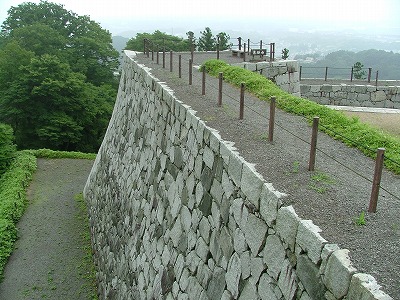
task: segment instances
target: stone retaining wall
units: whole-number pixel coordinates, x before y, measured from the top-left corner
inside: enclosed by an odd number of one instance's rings
[[[239,66],[254,72],[257,72],[272,81],[283,90],[293,95],[300,96],[300,88],[299,69],[299,65],[297,61],[291,60],[280,60],[282,61],[268,62],[259,62],[255,63],[247,62],[240,63],[235,65]]]
[[[326,84],[318,85],[304,84],[300,84],[301,96],[321,104],[328,105],[351,106],[362,107],[395,108],[400,109],[400,86],[378,86],[368,85]]]
[[[349,260],[348,251],[326,241],[320,234],[320,229],[309,220],[300,219],[291,206],[282,207],[280,194],[255,171],[235,150],[231,143],[221,140],[220,136],[195,115],[194,111],[174,97],[170,89],[151,75],[149,69],[134,62],[134,52],[126,51],[117,100],[109,126],[84,190],[84,196],[88,203],[94,256],[98,271],[97,275],[100,299],[261,299],[265,300],[292,299],[392,299],[380,290],[372,276],[357,273]]]

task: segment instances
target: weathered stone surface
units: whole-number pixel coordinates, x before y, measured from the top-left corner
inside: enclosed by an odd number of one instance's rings
[[[257,290],[255,285],[251,280],[247,280],[241,293],[238,299],[241,300],[258,300],[259,298],[257,292]]]
[[[241,181],[240,186],[245,196],[247,197],[248,201],[254,205],[256,210],[259,211],[259,204],[261,191],[263,183],[263,179],[261,175],[258,174],[253,166],[245,162],[243,164]]]
[[[226,285],[225,278],[226,272],[221,268],[220,267],[216,267],[213,272],[212,277],[212,279],[209,284],[207,290],[207,294],[210,299],[211,300],[220,300],[224,291]]]
[[[336,298],[340,298],[346,295],[349,287],[351,276],[357,271],[352,265],[348,255],[350,250],[345,249],[341,249],[332,253],[328,260],[327,266],[325,271],[324,282],[327,287],[333,294]]]
[[[322,249],[327,242],[327,241],[320,236],[321,229],[317,226],[313,224],[312,220],[301,220],[298,229],[297,235],[296,242],[307,254],[310,259],[316,264],[320,262],[321,258],[321,253]]]
[[[281,270],[282,264],[285,258],[285,251],[283,247],[282,243],[279,238],[275,235],[271,235],[267,237],[265,246],[263,251],[263,255],[264,261],[268,267],[267,272],[275,279],[277,279]]]
[[[277,297],[275,293],[274,292],[272,281],[272,280],[268,275],[264,273],[261,277],[258,286],[258,293],[262,300],[277,300],[281,297]]]
[[[243,229],[247,244],[248,244],[251,250],[251,253],[253,257],[257,256],[265,240],[266,232],[268,231],[268,227],[264,221],[258,218],[253,214],[249,214],[247,220]]]
[[[285,298],[285,299],[290,300],[294,299],[297,291],[298,285],[296,279],[296,275],[294,270],[291,266],[288,260],[285,260],[282,265],[282,266],[278,281],[278,285],[281,291]]]
[[[282,207],[278,210],[276,225],[276,232],[288,246],[291,251],[294,252],[297,233],[298,226],[300,221],[300,219],[294,210],[292,206]]]
[[[235,252],[231,257],[229,261],[227,271],[225,277],[227,288],[227,290],[231,293],[233,297],[237,298],[238,294],[239,280],[240,280],[241,272],[241,263],[239,255]]]
[[[392,298],[381,290],[374,277],[368,274],[357,273],[352,276],[349,289],[347,296],[347,299],[362,300],[393,300]]]
[[[280,198],[283,194],[276,192],[273,187],[272,184],[266,183],[262,186],[262,191],[260,197],[260,213],[266,222],[268,226],[272,226],[275,223],[279,206],[281,205],[280,202]]]
[[[296,271],[297,275],[308,294],[312,299],[323,299],[326,289],[324,285],[320,276],[318,267],[305,255],[300,255],[297,259],[297,266]]]

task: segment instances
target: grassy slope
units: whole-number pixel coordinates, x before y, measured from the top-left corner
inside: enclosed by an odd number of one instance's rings
[[[283,110],[298,115],[304,116],[311,123],[314,116],[319,116],[319,129],[323,131],[334,138],[342,141],[349,146],[357,148],[369,157],[375,158],[377,148],[385,148],[385,167],[397,174],[400,174],[400,139],[383,133],[376,129],[368,125],[361,122],[356,118],[349,118],[339,111],[335,111],[322,105],[316,103],[309,100],[294,96],[282,90],[269,80],[263,76],[244,69],[239,67],[231,66],[224,62],[219,60],[209,60],[204,65],[208,73],[214,76],[218,76],[219,72],[223,72],[224,80],[238,86],[244,81],[247,90],[262,100],[268,101],[272,96],[276,97],[277,106]]]

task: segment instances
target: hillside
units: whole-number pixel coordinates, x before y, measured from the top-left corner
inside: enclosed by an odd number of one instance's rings
[[[333,52],[314,62],[307,62],[304,60],[308,57],[315,57],[315,55],[298,55],[293,58],[299,60],[301,65],[305,67],[320,67],[313,70],[306,68],[306,77],[310,78],[311,77],[319,78],[323,77],[325,67],[336,68],[350,68],[357,62],[361,62],[364,66],[365,69],[372,68],[373,76],[374,78],[376,71],[379,71],[379,79],[386,80],[396,80],[400,79],[400,54],[382,50],[371,49],[367,50],[356,52],[342,50]],[[341,70],[339,74],[345,76],[345,73],[350,74],[349,70]]]

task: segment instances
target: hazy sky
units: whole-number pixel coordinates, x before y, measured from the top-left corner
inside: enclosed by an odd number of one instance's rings
[[[332,29],[339,27],[361,28],[377,26],[381,28],[394,27],[400,28],[400,0],[288,0],[278,1],[256,0],[241,1],[233,0],[149,0],[56,0],[51,2],[63,4],[65,8],[81,15],[89,15],[94,20],[110,31],[115,35],[127,30],[153,30],[153,28],[172,28],[185,26],[189,31],[194,26],[204,27],[209,26],[217,26],[224,30],[246,28],[253,26],[267,26],[272,23],[288,27],[296,27],[301,29],[305,24],[311,22],[314,27]],[[2,23],[7,15],[7,10],[12,6],[16,6],[26,1],[16,0],[0,0],[0,22]],[[39,0],[30,0],[29,2],[39,3]]]

